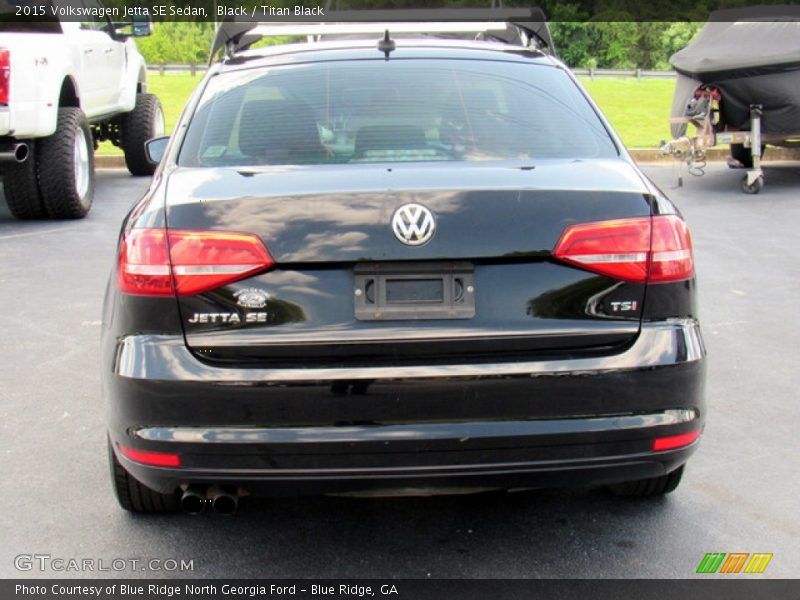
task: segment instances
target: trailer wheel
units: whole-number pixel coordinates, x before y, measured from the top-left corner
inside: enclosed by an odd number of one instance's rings
[[[749,184],[746,174],[741,181],[741,187],[743,192],[747,194],[757,194],[763,189],[764,185],[764,179],[763,174],[754,180],[752,184]]]

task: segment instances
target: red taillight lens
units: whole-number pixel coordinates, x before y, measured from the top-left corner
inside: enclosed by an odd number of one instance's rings
[[[656,438],[653,443],[652,451],[664,451],[678,448],[689,445],[698,439],[701,433],[700,431],[695,431],[676,435]]]
[[[691,238],[688,228],[683,220],[675,215],[653,217],[652,229],[652,250],[649,278],[649,282],[668,282],[689,279],[694,275],[693,256]]]
[[[120,246],[118,277],[119,289],[124,293],[136,295],[167,296],[175,294],[182,296],[193,295],[233,282],[274,266],[274,261],[260,239],[256,235],[224,232],[152,229],[132,229],[125,234]]]
[[[274,261],[260,239],[256,235],[235,233],[186,231],[176,230],[169,233],[171,263],[178,295],[194,295],[246,277],[257,272],[262,271],[274,265]]]
[[[554,257],[590,270],[612,277],[628,281],[645,281],[647,274],[647,262],[650,245],[650,218],[642,218],[615,220],[573,225],[565,230],[553,252]]]
[[[164,296],[170,296],[174,294],[174,290],[169,259],[169,248],[167,238],[167,232],[163,229],[132,229],[125,234],[120,244],[118,266],[118,287],[123,293],[135,295]]]
[[[10,95],[10,52],[6,49],[0,49],[0,104],[8,104]]]
[[[181,463],[180,456],[177,454],[137,450],[128,448],[118,445],[120,452],[126,457],[132,461],[151,466],[172,467],[180,467]]]
[[[553,256],[558,259],[607,276],[634,283],[679,281],[691,278],[694,272],[690,235],[684,221],[676,215],[657,216],[614,220],[572,225],[566,228],[553,251]]]

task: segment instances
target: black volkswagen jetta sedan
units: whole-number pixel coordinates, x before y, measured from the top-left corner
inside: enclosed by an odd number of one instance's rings
[[[235,510],[239,497],[251,495],[427,493],[606,485],[622,496],[655,496],[674,490],[704,426],[704,348],[697,319],[692,245],[687,227],[675,206],[640,172],[603,116],[565,66],[540,50],[496,42],[436,39],[416,36],[376,44],[376,39],[329,40],[233,52],[212,67],[186,107],[151,185],[123,222],[115,268],[107,288],[103,322],[104,393],[109,405],[109,455],[116,494],[123,508],[138,512]],[[155,156],[164,140],[149,143]]]

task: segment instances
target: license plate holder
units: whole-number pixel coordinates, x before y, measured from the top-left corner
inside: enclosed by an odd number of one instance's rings
[[[358,263],[354,269],[354,291],[355,319],[365,321],[448,319],[469,319],[475,316],[474,265],[466,261],[423,263]]]

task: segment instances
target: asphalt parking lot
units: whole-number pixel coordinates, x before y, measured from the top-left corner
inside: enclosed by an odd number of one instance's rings
[[[119,170],[100,172],[94,208],[87,219],[75,222],[17,222],[0,207],[0,378],[2,382],[0,464],[6,501],[0,515],[0,577],[92,576],[92,572],[18,571],[14,559],[20,554],[47,554],[54,558],[125,559],[193,560],[193,572],[124,570],[94,573],[101,576],[288,577],[492,577],[690,578],[706,552],[767,552],[775,555],[762,577],[797,577],[800,564],[800,404],[795,386],[800,364],[800,169],[793,165],[766,168],[766,187],[759,196],[739,192],[739,176],[722,165],[711,165],[702,179],[684,175],[685,186],[675,189],[677,171],[671,166],[649,166],[644,169],[679,204],[693,231],[700,291],[701,315],[709,357],[707,392],[710,410],[705,435],[678,491],[657,501],[624,501],[601,491],[556,491],[431,498],[355,499],[330,497],[246,502],[233,519],[215,516],[134,517],[119,509],[112,495],[106,461],[103,402],[99,378],[99,321],[104,289],[122,217],[149,183]]]

